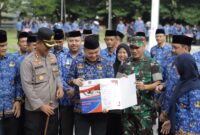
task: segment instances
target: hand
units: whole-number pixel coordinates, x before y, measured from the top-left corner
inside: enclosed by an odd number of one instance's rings
[[[162,91],[164,87],[161,83],[160,85],[156,86],[155,91],[156,93],[160,94]]]
[[[56,95],[56,99],[59,99],[63,97],[64,95],[64,93],[63,88],[59,87],[57,90]]]
[[[13,109],[14,115],[16,118],[20,118],[19,117],[21,113],[21,103],[19,101],[15,101],[13,105]]]
[[[68,97],[70,98],[74,97],[75,93],[73,88],[70,88],[67,92]]]
[[[160,121],[163,122],[167,121],[168,120],[166,114],[163,112],[162,111],[159,117]]]
[[[103,108],[102,113],[108,113],[110,111],[105,109],[104,109]]]
[[[53,107],[49,105],[45,105],[47,104],[43,105],[40,107],[40,110],[46,114],[47,116],[54,115]]]
[[[161,132],[162,134],[166,134],[166,135],[170,133],[171,125],[171,124],[170,120],[168,120],[164,122],[162,126]]]
[[[136,88],[140,90],[145,90],[145,84],[141,81],[136,81]]]
[[[125,74],[124,73],[120,73],[118,72],[116,76],[116,78],[117,78],[127,77],[125,78],[129,77]]]
[[[78,86],[83,86],[83,83],[84,79],[82,78],[78,78],[73,80],[73,84],[77,85]]]

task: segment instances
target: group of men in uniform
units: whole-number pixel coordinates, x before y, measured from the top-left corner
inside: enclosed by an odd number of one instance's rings
[[[36,36],[23,32],[19,34],[18,43],[20,50],[13,54],[7,53],[7,36],[6,31],[0,30],[0,133],[4,135],[44,135],[58,135],[73,135],[73,127],[75,127],[75,135],[88,135],[91,127],[91,135],[106,135],[107,130],[108,110],[101,113],[91,114],[82,114],[79,90],[79,86],[82,86],[84,80],[91,80],[105,78],[114,78],[113,65],[116,59],[116,49],[123,40],[123,34],[114,30],[106,30],[105,37],[106,48],[101,51],[98,38],[89,31],[85,31],[84,42],[82,46],[82,36],[80,31],[72,31],[67,34],[67,38],[68,48],[63,47],[65,38],[64,33],[60,28],[53,31],[47,28],[40,28]],[[122,130],[123,135],[136,135],[153,134],[152,128],[155,123],[156,113],[156,108],[160,108],[160,121],[164,123],[159,132],[168,133],[165,127],[170,103],[175,85],[178,79],[178,76],[174,67],[173,63],[175,55],[190,52],[192,39],[186,36],[174,36],[172,45],[165,43],[165,32],[161,29],[157,29],[156,34],[157,45],[152,48],[148,57],[146,47],[147,44],[145,34],[139,33],[135,36],[130,38],[129,46],[132,56],[126,62],[121,65],[116,77],[122,77],[134,73],[136,76],[136,84],[138,105],[125,109],[122,114]],[[199,54],[195,54],[194,57],[199,61]]]

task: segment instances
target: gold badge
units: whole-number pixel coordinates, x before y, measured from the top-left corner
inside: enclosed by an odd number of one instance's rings
[[[187,107],[182,103],[180,103],[180,108],[184,109],[185,108]]]
[[[85,66],[81,63],[79,63],[77,66],[78,69],[81,69]]]
[[[100,71],[101,70],[103,69],[103,65],[102,64],[98,64],[97,67]]]
[[[195,104],[196,109],[197,108],[200,108],[200,101],[197,101]]]
[[[41,61],[39,59],[35,59],[34,64],[37,65],[41,64]]]
[[[44,80],[44,76],[42,75],[40,75],[39,78],[39,80],[42,80],[40,81]]]
[[[15,64],[12,60],[9,64],[9,67],[14,67],[15,65]]]

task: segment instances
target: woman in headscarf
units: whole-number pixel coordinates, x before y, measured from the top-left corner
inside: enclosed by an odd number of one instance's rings
[[[162,127],[162,132],[166,134],[170,131],[170,127],[171,128],[171,132],[176,134],[177,135],[195,135],[200,134],[200,80],[197,66],[194,58],[189,54],[183,54],[176,57],[175,63],[174,63],[180,76],[180,79],[174,91],[169,113],[169,120],[164,123]]]
[[[115,110],[117,111],[111,111],[109,115],[108,122],[107,131],[107,135],[122,135],[121,117],[121,111]],[[122,65],[131,55],[129,48],[130,47],[123,43],[119,45],[116,51],[116,59],[114,65],[113,63],[115,78],[116,76],[116,75],[121,64]]]

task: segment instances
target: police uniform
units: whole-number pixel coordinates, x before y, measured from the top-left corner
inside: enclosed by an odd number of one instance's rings
[[[1,134],[6,135],[17,135],[19,131],[19,119],[14,116],[13,106],[16,101],[21,101],[22,96],[21,93],[20,89],[17,88],[17,73],[16,60],[14,56],[10,54],[7,53],[5,56],[1,56],[0,61],[0,124],[0,131],[4,133]],[[5,31],[1,30],[0,31],[0,43],[6,43],[7,41],[7,35]]]
[[[57,88],[62,88],[62,84],[55,55],[54,55],[50,53],[45,57],[39,56],[37,50],[29,54],[24,60],[21,65],[20,72],[21,72],[21,76],[22,86],[25,93],[25,121],[24,125],[25,135],[40,135],[44,134],[45,120],[46,122],[47,117],[44,113],[40,111],[40,107],[46,104],[50,104],[54,109],[54,115],[49,116],[48,128],[47,133],[49,135],[56,135],[58,132],[58,102],[56,98],[56,94]],[[44,42],[46,46],[51,47],[55,45],[53,38],[53,31],[47,28],[40,28],[38,34],[38,39]]]
[[[83,78],[86,80],[92,80],[104,78],[110,78],[114,77],[114,73],[112,64],[103,58],[99,57],[93,64],[90,64],[85,56],[82,57],[77,59],[73,61],[71,66],[70,69],[68,79],[69,83],[74,79],[79,78]],[[92,114],[82,114],[80,99],[80,96],[78,87],[76,87],[75,90],[75,101],[74,105],[75,117],[75,134],[78,135],[89,135],[89,130],[91,126],[92,135],[104,135],[106,134],[107,120],[107,114],[100,113]],[[91,49],[96,49],[100,46],[99,45],[98,41],[93,39],[93,36],[88,36],[85,41],[84,46],[84,48]]]
[[[155,111],[154,100],[154,91],[144,90],[137,90],[137,98],[138,104],[134,106],[128,108],[124,110],[124,112],[122,116],[123,130],[123,134],[126,135],[133,135],[131,134],[140,135],[145,135],[143,134],[153,135],[152,126],[153,128]],[[152,58],[147,57],[144,55],[142,59],[136,61],[133,57],[130,57],[128,61],[126,62],[119,68],[118,75],[123,74],[129,75],[135,73],[137,82],[138,81],[143,81],[144,84],[151,84],[154,82],[163,80],[162,79],[162,73],[161,75],[159,64],[155,62]],[[131,39],[131,44],[135,46],[142,47],[140,46],[144,45],[142,37],[135,37]]]

